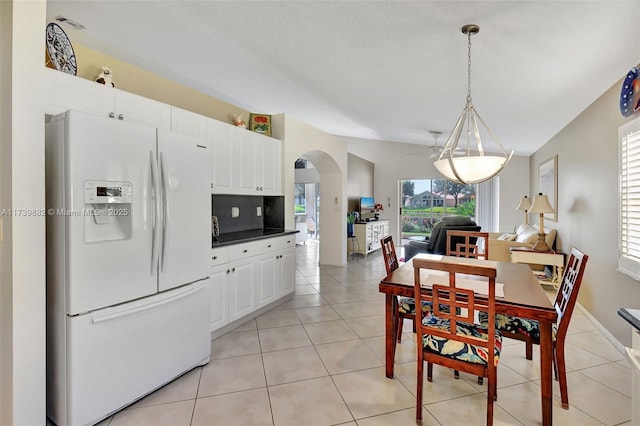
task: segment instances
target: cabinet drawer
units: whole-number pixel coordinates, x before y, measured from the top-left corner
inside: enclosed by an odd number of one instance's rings
[[[263,252],[262,247],[259,241],[245,243],[229,246],[230,254],[230,260],[237,260],[255,256]]]
[[[212,249],[211,254],[211,259],[210,266],[214,267],[224,263],[228,263],[230,259],[229,247],[222,247],[220,248]]]
[[[288,235],[281,237],[278,238],[279,242],[278,243],[279,248],[282,249],[293,247],[295,246],[296,242],[296,238],[295,234],[291,234],[293,235]]]
[[[271,251],[278,250],[280,247],[280,243],[279,238],[267,238],[269,239],[260,240],[256,242],[258,246],[258,254],[263,254],[267,253]]]

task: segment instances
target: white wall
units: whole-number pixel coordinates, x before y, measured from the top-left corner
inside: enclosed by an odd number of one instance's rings
[[[45,216],[2,216],[2,240],[0,244],[0,310],[1,318],[0,341],[0,425],[39,425],[45,422]],[[46,1],[0,1],[1,36],[2,42],[0,56],[2,107],[0,111],[1,134],[0,149],[0,209],[44,209],[44,117],[40,87],[44,72],[44,33],[46,21]]]
[[[614,85],[531,157],[531,193],[538,189],[538,165],[554,155],[558,154],[558,223],[545,220],[545,227],[557,226],[559,248],[567,254],[573,245],[590,255],[578,300],[618,341],[630,346],[631,336],[630,326],[616,314],[619,307],[640,308],[640,283],[617,271],[617,235],[618,195],[617,128],[630,120],[621,116],[619,106],[620,81]],[[627,71],[621,69],[621,76]],[[532,218],[532,222],[536,223],[538,219]]]
[[[299,158],[303,156],[311,161],[317,169],[320,176],[320,244],[319,263],[323,265],[330,265],[341,266],[346,264],[346,220],[347,154],[346,143],[333,136],[306,124],[289,115],[279,114],[273,116],[272,120],[274,132],[273,136],[282,140],[283,150],[283,189],[285,197],[285,227],[289,229],[295,229],[294,204],[293,197],[294,193],[295,175],[294,163]]]
[[[295,169],[294,174],[295,183],[318,183],[320,178],[317,169],[313,168],[307,168]]]
[[[496,231],[507,232],[512,231],[514,227],[524,222],[524,213],[515,209],[523,195],[527,195],[531,198],[534,194],[529,191],[529,157],[517,156],[514,155],[505,169],[497,178],[498,192],[498,199],[493,201],[498,203],[497,216],[497,226],[490,231]]]
[[[350,153],[349,152],[348,157],[347,190],[347,211],[357,211],[359,208],[360,197],[374,197],[374,173],[375,165],[371,162]]]
[[[370,140],[344,137],[343,140],[347,143],[349,152],[375,163],[374,176],[374,196],[377,201],[383,203],[385,208],[379,218],[390,220],[390,233],[397,242],[400,237],[398,180],[436,178],[440,176],[428,156],[426,147],[420,145]],[[500,195],[499,204],[499,209],[496,213],[499,220],[495,219],[496,228],[487,231],[511,230],[516,224],[523,222],[523,215],[515,209],[521,197],[529,191],[529,161],[527,157],[518,157],[514,156],[501,174],[498,182]],[[391,207],[386,203],[389,198]]]

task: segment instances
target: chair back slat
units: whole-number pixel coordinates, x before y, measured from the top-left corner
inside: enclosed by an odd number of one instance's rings
[[[558,315],[558,333],[566,333],[572,313],[576,303],[584,272],[587,262],[588,256],[576,248],[572,248],[571,253],[563,274],[560,286],[557,292],[554,306]]]
[[[475,295],[472,290],[457,288],[449,286],[434,284],[432,287],[433,313],[435,316],[453,321],[464,321],[472,324],[474,319]],[[455,325],[452,322],[452,327]]]
[[[455,230],[447,230],[446,249],[446,255],[451,256],[474,258],[479,258],[487,260],[489,258],[488,247],[488,242],[489,234],[485,232],[465,231]]]
[[[423,323],[424,313],[417,309],[416,330],[419,341],[427,334],[487,348],[489,366],[494,364],[495,339],[491,337],[495,335],[495,287],[496,269],[494,263],[465,258],[466,262],[461,262],[452,257],[437,256],[432,258],[418,257],[413,258],[414,274],[414,285],[416,304],[423,301],[431,302],[434,307],[434,316],[449,320],[450,324],[449,329],[436,328]],[[482,303],[482,310],[489,312],[488,334],[486,339],[457,334],[458,322],[473,323],[474,310],[478,308],[477,298],[472,290],[456,287],[456,281],[462,274],[467,280],[473,276],[479,277],[484,283],[488,280],[489,296]],[[421,274],[429,275],[429,270],[442,271],[448,272],[448,278],[443,275],[438,275],[442,280],[433,284],[430,290],[422,286]],[[441,308],[448,305],[448,309]]]
[[[391,235],[387,235],[380,240],[387,274],[388,275],[399,267],[399,264],[394,245]]]

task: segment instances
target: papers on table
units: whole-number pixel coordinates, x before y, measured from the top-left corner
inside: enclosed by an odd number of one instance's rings
[[[488,280],[472,279],[460,277],[456,277],[456,287],[471,290],[478,294],[484,295],[488,295]],[[448,273],[442,273],[434,272],[422,279],[422,286],[430,287],[434,284],[448,285]],[[496,297],[504,297],[504,283],[495,283],[495,293]]]

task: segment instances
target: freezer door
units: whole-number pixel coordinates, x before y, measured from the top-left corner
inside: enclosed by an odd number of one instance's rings
[[[66,235],[50,247],[65,251],[66,274],[59,281],[66,281],[67,313],[73,315],[109,306],[157,293],[157,270],[152,267],[152,248],[155,210],[153,197],[152,162],[155,158],[156,138],[155,129],[98,116],[70,111],[64,121],[64,140],[55,142],[64,150],[62,164],[56,165],[64,170],[64,194],[57,200],[51,200],[56,219],[64,220]]]
[[[66,363],[67,367],[66,376],[56,377],[49,384],[49,396],[56,399],[50,405],[49,416],[59,425],[77,425],[94,424],[194,367],[208,362],[211,346],[209,330],[210,322],[210,289],[204,281],[114,307],[75,317],[67,317]],[[58,341],[57,345],[64,345],[65,341]],[[62,370],[55,373],[63,374]]]
[[[159,290],[162,291],[208,277],[209,269],[209,255],[211,248],[211,235],[210,231],[211,211],[210,181],[211,171],[210,155],[208,141],[198,139],[158,129],[158,151],[161,203],[161,246],[159,252],[160,273],[159,278]]]

